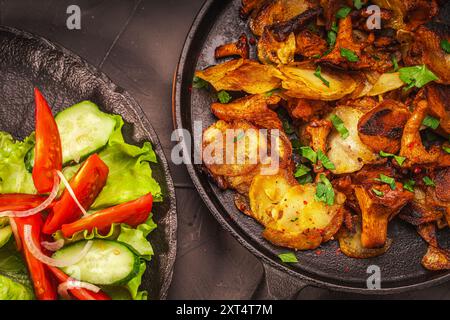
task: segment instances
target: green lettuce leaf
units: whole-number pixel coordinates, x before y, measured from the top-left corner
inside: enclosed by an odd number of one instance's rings
[[[27,269],[20,254],[16,249],[13,241],[12,240],[0,249],[0,300],[30,300],[34,299],[34,295],[32,285],[28,275]]]
[[[36,190],[34,186],[31,173],[28,172],[26,168],[24,159],[27,154],[34,146],[34,135],[32,135],[22,142],[16,141],[14,139],[10,134],[0,131],[0,194],[16,193],[35,194]]]

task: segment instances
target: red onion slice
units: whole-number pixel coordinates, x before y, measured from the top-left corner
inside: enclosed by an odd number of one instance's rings
[[[56,171],[63,184],[64,184],[69,193],[81,211],[83,215],[84,216],[88,215],[88,214],[84,208],[80,203],[77,198],[73,190],[70,185],[70,184],[64,176],[62,172],[60,171]]]
[[[54,252],[60,249],[64,246],[64,239],[59,239],[58,241],[52,242],[42,241],[40,245],[49,251]]]
[[[32,235],[32,225],[24,225],[24,240],[25,244],[28,248],[33,256],[40,261],[45,264],[59,268],[66,267],[76,264],[78,262],[86,256],[93,244],[93,241],[88,241],[82,251],[77,255],[73,256],[69,259],[54,259],[49,257],[42,253],[42,251],[37,246],[33,240]]]
[[[22,243],[21,239],[19,235],[18,228],[16,223],[13,218],[9,218],[9,222],[15,239],[16,245],[18,251],[21,251],[22,247]]]
[[[41,212],[47,208],[56,198],[58,194],[59,186],[59,179],[57,175],[55,173],[54,179],[54,183],[53,188],[49,196],[46,200],[36,207],[28,210],[22,211],[8,211],[0,212],[0,217],[26,217],[34,215]]]
[[[71,299],[71,297],[68,291],[68,290],[75,289],[79,289],[81,288],[86,289],[95,293],[98,293],[100,290],[100,288],[94,285],[89,283],[83,282],[70,278],[68,280],[60,284],[57,289],[59,295],[66,299]]]

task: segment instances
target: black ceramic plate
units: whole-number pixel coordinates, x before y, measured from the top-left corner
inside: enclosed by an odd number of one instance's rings
[[[393,239],[393,245],[387,253],[377,258],[359,260],[350,258],[338,252],[338,243],[332,240],[314,251],[298,252],[299,263],[286,265],[281,263],[277,255],[288,250],[272,245],[261,237],[262,228],[257,222],[238,211],[233,203],[234,191],[221,191],[203,172],[200,165],[188,165],[188,170],[201,196],[218,221],[228,230],[245,246],[256,255],[262,258],[266,266],[272,266],[272,270],[281,271],[295,279],[336,290],[381,294],[400,292],[437,284],[450,279],[450,272],[433,272],[425,270],[421,265],[421,259],[428,248],[412,227],[400,221],[396,221],[390,224],[389,237]],[[174,115],[177,127],[186,129],[193,133],[194,121],[203,121],[203,129],[217,120],[210,111],[210,105],[217,98],[207,91],[191,89],[192,81],[195,70],[219,63],[214,58],[214,50],[218,45],[236,41],[240,34],[245,32],[249,37],[253,36],[246,23],[239,16],[240,0],[209,0],[205,4],[194,23],[188,36],[181,56],[174,85]],[[382,290],[367,290],[368,267],[372,265],[380,266]],[[448,247],[450,243],[449,230],[440,238],[442,245]],[[284,284],[280,291],[290,290]],[[255,46],[251,52],[255,56]],[[303,283],[297,283],[298,287]]]
[[[18,139],[22,139],[30,134],[34,129],[34,99],[33,88],[38,87],[51,105],[54,114],[82,100],[90,100],[100,106],[103,111],[121,115],[125,121],[124,132],[126,141],[137,145],[149,140],[153,145],[158,158],[158,164],[152,164],[153,176],[160,183],[164,197],[163,203],[155,203],[153,211],[158,227],[150,236],[156,254],[149,264],[143,282],[143,288],[149,291],[149,299],[165,299],[171,282],[176,252],[176,231],[177,227],[175,191],[166,160],[156,134],[137,102],[125,91],[111,82],[105,75],[69,51],[42,38],[25,32],[6,27],[0,27],[0,130],[8,132]]]

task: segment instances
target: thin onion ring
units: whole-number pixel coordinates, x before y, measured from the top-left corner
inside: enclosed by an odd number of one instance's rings
[[[83,216],[87,216],[88,214],[83,206],[81,205],[69,183],[61,171],[56,171],[59,177],[74,201],[77,205],[83,214]]]
[[[82,289],[80,288],[86,289],[95,293],[98,293],[100,290],[100,288],[92,284],[73,279],[74,278],[69,278],[68,280],[58,285],[57,291],[59,295],[66,299],[71,299],[71,297],[69,293],[68,294],[68,290],[75,289]]]
[[[93,241],[88,241],[83,249],[79,254],[75,256],[70,259],[63,260],[55,259],[49,257],[43,254],[41,250],[37,246],[34,241],[32,237],[32,226],[28,224],[24,226],[24,240],[25,244],[28,248],[33,256],[44,264],[60,268],[69,266],[73,265],[77,263],[84,258],[89,251],[93,244]]]
[[[0,217],[16,217],[21,218],[31,216],[39,213],[46,209],[56,198],[58,194],[59,186],[59,180],[58,175],[55,174],[54,179],[54,183],[53,188],[50,194],[46,200],[36,207],[28,210],[22,211],[6,211],[0,212]]]
[[[19,234],[17,225],[13,218],[9,218],[9,222],[15,239],[16,245],[18,251],[21,251],[22,247],[22,242],[20,237]]]
[[[64,239],[59,239],[58,241],[52,242],[42,241],[40,245],[49,251],[54,252],[60,249],[64,246]]]

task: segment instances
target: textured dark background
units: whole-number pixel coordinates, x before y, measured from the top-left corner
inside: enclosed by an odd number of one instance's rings
[[[172,145],[170,138],[172,132],[171,99],[172,79],[185,36],[204,0],[0,0],[0,24],[26,30],[45,37],[66,47],[101,69],[117,84],[130,92],[142,107],[158,134],[166,154],[169,159]],[[171,169],[177,191],[179,228],[178,235],[178,254],[172,287],[169,294],[169,299],[249,299],[262,278],[262,268],[258,260],[226,233],[211,216],[196,192],[184,167],[172,165]],[[386,297],[388,298],[435,299],[450,299],[450,283],[418,292]],[[303,299],[368,298],[348,294],[336,293],[314,288],[306,288],[298,296]],[[66,26],[66,8],[73,3],[79,5],[82,11],[81,30],[68,30]]]

